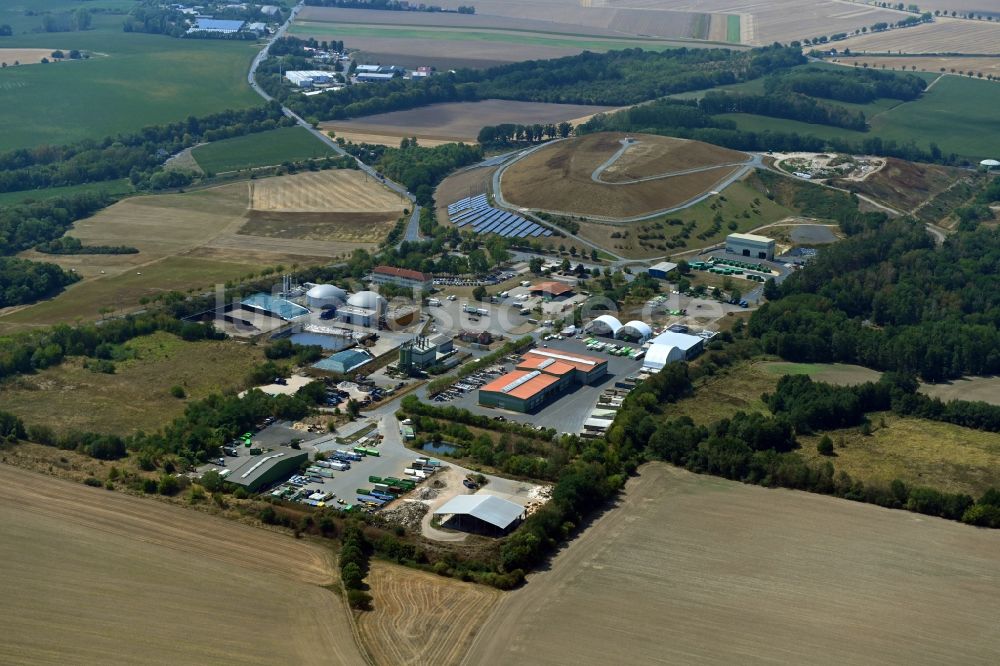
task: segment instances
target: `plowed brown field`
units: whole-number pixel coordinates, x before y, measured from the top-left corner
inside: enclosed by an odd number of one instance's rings
[[[374,611],[361,614],[358,620],[359,631],[367,651],[377,664],[384,666],[424,665],[449,666],[460,662],[475,635],[493,610],[503,593],[493,588],[463,582],[383,562],[373,561],[367,580],[373,596]]]
[[[504,597],[476,639],[464,664],[755,664],[994,664],[1000,662],[1000,534],[938,519],[795,491],[769,489],[698,475],[663,464],[651,464],[629,482],[620,506],[606,513],[556,557],[548,571],[529,576],[526,586]]]
[[[334,582],[328,551],[309,543],[173,506],[89,487],[0,465],[0,559],[4,564],[0,578],[4,592],[0,598],[6,628],[0,637],[0,664],[229,664],[364,664],[352,635],[347,609],[337,595],[319,586]]]

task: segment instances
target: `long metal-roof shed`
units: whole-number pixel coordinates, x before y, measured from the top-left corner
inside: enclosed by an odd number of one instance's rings
[[[522,517],[525,512],[525,508],[517,504],[492,495],[459,495],[450,500],[435,511],[435,515],[450,515],[471,516],[495,527],[500,530],[505,530]]]

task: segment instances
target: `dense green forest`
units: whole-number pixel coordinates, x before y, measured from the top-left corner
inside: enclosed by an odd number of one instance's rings
[[[769,286],[766,294],[771,301],[753,315],[748,330],[762,341],[765,350],[791,360],[856,363],[878,369],[917,373],[927,381],[1000,372],[1000,229],[990,228],[955,232],[938,248],[921,225],[907,218],[874,225],[842,225],[850,235],[846,240],[826,248],[808,268],[790,277],[778,287]]]
[[[107,195],[99,192],[84,192],[77,194],[36,202],[18,204],[0,208],[0,256],[11,255],[30,248],[41,242],[52,241],[61,237],[70,227],[74,221],[87,217],[111,203],[113,199]]]
[[[706,94],[699,102],[699,108],[708,114],[739,113],[748,113],[863,131],[868,129],[864,112],[850,110],[840,105],[821,102],[806,95],[781,91],[760,95],[733,93],[714,91]]]
[[[281,79],[281,70],[308,66],[304,51],[295,50],[301,40],[284,37],[272,52],[288,54],[267,59],[259,69],[258,81],[265,90],[304,117],[321,120],[348,118],[418,107],[440,102],[468,101],[491,98],[530,101],[587,104],[632,104],[675,93],[746,81],[806,62],[799,50],[778,45],[746,51],[719,49],[675,49],[658,52],[629,49],[599,54],[588,52],[558,59],[526,61],[482,70],[466,69],[420,81],[399,79],[384,82],[377,86],[349,86],[337,92],[305,98]]]
[[[57,265],[45,262],[35,262],[9,257],[0,257],[0,308],[29,303],[54,295],[70,284],[79,280],[77,274],[65,271]]]
[[[380,145],[343,143],[344,149],[377,169],[383,175],[404,185],[416,198],[418,205],[429,205],[433,200],[434,187],[453,170],[483,160],[483,152],[480,146],[455,143],[441,145],[431,148],[419,146],[416,140],[403,138],[399,149]]]
[[[766,78],[764,88],[767,96],[794,93],[851,103],[864,104],[883,98],[911,101],[918,98],[928,86],[924,79],[913,74],[887,72],[864,68],[845,69],[822,68],[810,66],[776,74]]]

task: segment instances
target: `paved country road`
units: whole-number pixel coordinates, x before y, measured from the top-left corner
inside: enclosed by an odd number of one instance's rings
[[[411,208],[412,212],[403,240],[412,242],[420,240],[419,227],[419,220],[420,208],[416,203],[415,198],[404,186],[382,176],[373,168],[354,157],[359,168],[378,180],[384,183],[388,188],[405,197],[413,204]],[[303,6],[301,2],[293,8],[288,19],[276,31],[263,48],[255,57],[250,67],[247,78],[248,85],[266,101],[273,101],[273,97],[263,90],[256,81],[256,72],[260,65],[266,58],[270,45],[283,36]],[[283,113],[312,134],[332,149],[338,156],[350,156],[345,150],[325,133],[315,127],[286,106],[282,106]]]

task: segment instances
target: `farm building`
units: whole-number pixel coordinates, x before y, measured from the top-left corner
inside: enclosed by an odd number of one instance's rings
[[[450,500],[434,512],[437,516],[446,516],[442,524],[448,527],[485,535],[503,536],[519,524],[524,517],[525,511],[524,507],[492,495],[480,495],[460,495]]]
[[[350,349],[338,352],[327,358],[315,363],[312,367],[319,369],[342,374],[348,373],[364,365],[372,360],[372,356],[365,351],[357,349]]]
[[[307,460],[308,456],[307,452],[284,447],[280,447],[262,455],[236,459],[242,462],[225,477],[226,481],[243,487],[250,492],[256,492],[285,480],[298,471],[303,462]]]
[[[317,308],[324,308],[335,307],[345,302],[347,298],[347,293],[342,289],[334,285],[328,284],[317,284],[309,289],[306,294],[307,301],[310,307]]]
[[[554,281],[546,281],[534,285],[530,288],[532,296],[541,296],[556,299],[567,298],[573,295],[574,291],[572,287],[564,282]]]
[[[727,236],[725,246],[726,252],[757,259],[773,260],[775,249],[775,241],[767,237],[751,234],[746,234],[734,233]]]
[[[372,274],[372,282],[376,284],[393,284],[409,288],[414,288],[426,291],[431,291],[434,276],[418,271],[382,265],[374,268]]]
[[[240,20],[225,20],[199,17],[196,21],[195,25],[188,29],[187,33],[202,32],[208,32],[224,34],[233,34],[238,32],[244,27],[244,21]]]
[[[333,72],[314,70],[294,70],[285,72],[285,78],[294,85],[298,87],[311,87],[315,85],[329,84],[333,82]]]
[[[651,277],[658,279],[667,279],[670,273],[677,269],[677,264],[675,263],[665,261],[655,264],[649,268],[648,273]]]

